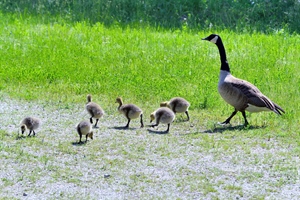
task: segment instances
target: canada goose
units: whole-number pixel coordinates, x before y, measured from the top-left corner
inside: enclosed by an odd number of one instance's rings
[[[139,117],[140,117],[141,128],[145,127],[144,126],[142,116],[143,118],[143,113],[141,109],[137,106],[133,104],[123,104],[123,101],[121,97],[117,97],[116,99],[116,103],[119,103],[118,111],[126,117],[128,121],[125,127],[126,128],[128,128],[130,123],[131,119],[135,119]]]
[[[41,123],[40,119],[33,117],[27,117],[23,119],[20,124],[21,124],[21,128],[22,136],[26,130],[27,128],[29,131],[28,137],[29,136],[30,136],[33,131],[33,135],[35,136],[35,134],[36,134],[34,130],[38,129],[40,127]]]
[[[220,36],[215,34],[212,34],[208,37],[201,39],[209,41],[217,45],[219,51],[221,63],[220,73],[218,85],[218,90],[222,98],[229,104],[233,106],[235,110],[233,112],[222,124],[229,124],[231,119],[238,111],[242,112],[245,121],[244,125],[246,126],[249,124],[246,118],[245,111],[254,112],[268,111],[272,111],[280,115],[285,112],[280,106],[273,102],[267,97],[263,94],[260,91],[257,87],[250,83],[244,80],[235,77],[231,75],[229,65],[227,60],[226,55],[225,49]]]
[[[90,122],[86,121],[81,121],[77,126],[76,128],[80,138],[79,143],[82,143],[81,138],[82,140],[82,135],[86,135],[86,141],[87,143],[87,139],[89,136],[92,140],[93,138],[92,124]]]
[[[190,105],[190,103],[186,100],[183,98],[179,97],[175,97],[168,101],[160,103],[160,107],[167,107],[171,109],[175,114],[178,113],[185,113],[187,117],[187,121],[189,121],[190,118],[188,113],[188,109]]]
[[[175,113],[170,109],[165,107],[160,107],[162,108],[159,108],[150,115],[150,123],[155,120],[156,120],[156,123],[152,125],[149,126],[154,127],[159,125],[159,123],[167,124],[168,126],[167,130],[164,132],[168,133],[169,131],[170,124],[174,121],[175,117]]]
[[[86,109],[90,115],[91,116],[90,119],[90,123],[93,124],[93,122],[92,118],[95,118],[96,120],[95,126],[93,127],[97,127],[97,124],[99,120],[104,114],[104,110],[96,103],[92,102],[92,97],[89,93],[87,96],[87,100]]]

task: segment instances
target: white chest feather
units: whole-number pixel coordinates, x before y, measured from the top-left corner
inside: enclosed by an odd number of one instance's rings
[[[239,110],[241,109],[245,109],[245,108],[247,105],[247,100],[245,96],[239,89],[235,88],[232,84],[232,82],[235,78],[229,72],[222,70],[221,69],[219,78],[218,89],[219,93],[221,96],[226,102],[234,107]]]

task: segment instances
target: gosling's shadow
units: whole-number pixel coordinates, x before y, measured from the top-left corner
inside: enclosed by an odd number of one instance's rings
[[[27,138],[26,136],[22,135],[17,135],[16,138],[16,140],[19,140]]]
[[[88,141],[83,141],[81,142],[72,142],[72,145],[75,146],[81,146],[86,145]]]
[[[180,123],[189,122],[189,120],[182,117],[181,118],[177,118],[173,121],[176,123]]]
[[[16,140],[20,140],[23,139],[37,137],[34,135],[17,135],[16,138]]]
[[[154,134],[164,135],[170,133],[166,131],[161,131],[149,129],[147,129],[149,133]]]
[[[242,125],[233,126],[229,125],[216,125],[213,129],[209,129],[202,132],[200,133],[224,133],[222,132],[226,131],[230,130],[228,131],[242,130],[246,131],[248,130],[263,129],[267,127],[265,125],[261,126],[256,126],[250,125],[246,126]]]

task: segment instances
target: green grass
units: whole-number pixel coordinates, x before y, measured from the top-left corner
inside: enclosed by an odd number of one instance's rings
[[[117,196],[104,196],[104,198],[179,199],[188,198],[232,199],[238,197],[262,199],[297,183],[299,160],[299,127],[300,73],[298,69],[299,61],[299,35],[289,35],[284,33],[264,34],[239,34],[226,30],[216,31],[222,36],[231,68],[232,74],[256,84],[261,91],[286,110],[286,114],[278,116],[273,113],[257,113],[248,115],[251,126],[246,128],[238,126],[244,122],[240,114],[232,119],[233,127],[223,128],[215,124],[230,115],[232,108],[223,101],[217,91],[217,86],[220,64],[218,51],[216,46],[200,39],[210,34],[210,30],[197,33],[181,31],[156,31],[150,27],[138,29],[113,27],[107,28],[100,24],[91,26],[83,22],[72,24],[60,22],[48,24],[37,23],[34,18],[21,19],[1,14],[0,31],[0,101],[22,105],[6,113],[5,109],[1,114],[0,147],[1,161],[12,176],[1,177],[0,188],[3,192],[3,197],[21,197],[12,195],[10,190],[18,181],[23,192],[37,198],[39,194],[50,194],[52,198],[76,198],[85,196],[82,192],[102,191],[106,194],[117,194]],[[125,125],[125,119],[117,115],[115,100],[116,96],[122,96],[125,102],[134,102],[144,109],[146,122],[151,112],[157,108],[160,102],[175,96],[182,96],[191,102],[191,123],[173,122],[170,134],[165,135],[149,134],[145,129],[115,130],[110,128],[115,123]],[[74,126],[82,117],[81,113],[88,93],[93,94],[94,100],[100,103],[106,112],[105,118],[100,121],[100,129],[96,130],[95,139],[82,146],[72,145],[78,138]],[[36,138],[17,138],[17,127],[20,116],[36,112],[46,121]],[[63,185],[71,190],[58,190]],[[139,122],[133,122],[132,126],[137,127]],[[50,188],[58,188],[52,194]],[[110,178],[104,178],[104,174],[109,174]],[[266,186],[262,192],[261,185]],[[90,198],[95,198],[92,192]],[[16,129],[10,130],[13,125]]]
[[[92,26],[87,25],[83,22],[72,25],[62,23],[44,24],[36,24],[34,20],[16,18],[12,20],[2,20],[0,36],[1,46],[0,58],[1,66],[1,89],[14,98],[18,97],[29,100],[40,99],[67,102],[83,102],[87,93],[91,93],[106,101],[114,99],[118,96],[123,96],[125,101],[131,100],[148,104],[167,99],[173,96],[185,96],[192,104],[191,109],[213,108],[225,105],[216,90],[219,67],[219,56],[216,46],[200,40],[211,32],[204,31],[194,34],[188,32],[174,31],[176,32],[166,31],[158,32],[150,28],[136,29],[106,28],[100,24]],[[246,79],[255,84],[267,95],[273,100],[286,109],[298,106],[297,99],[298,95],[299,73],[296,69],[298,63],[297,56],[299,49],[297,42],[300,37],[281,34],[266,35],[260,34],[238,34],[228,31],[218,31],[224,41],[232,71],[235,76]],[[294,108],[287,112],[287,118],[295,113]],[[295,83],[291,86],[287,87],[287,83]]]

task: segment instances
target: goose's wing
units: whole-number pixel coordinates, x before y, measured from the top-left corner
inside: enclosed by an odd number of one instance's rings
[[[283,112],[285,111],[279,106],[271,101],[269,98],[262,94],[260,90],[255,86],[249,82],[247,82],[247,81],[235,78],[231,83],[232,86],[237,89],[244,95],[247,97],[248,101],[248,103],[257,107],[265,107],[273,111],[278,114],[281,114],[280,111]]]

